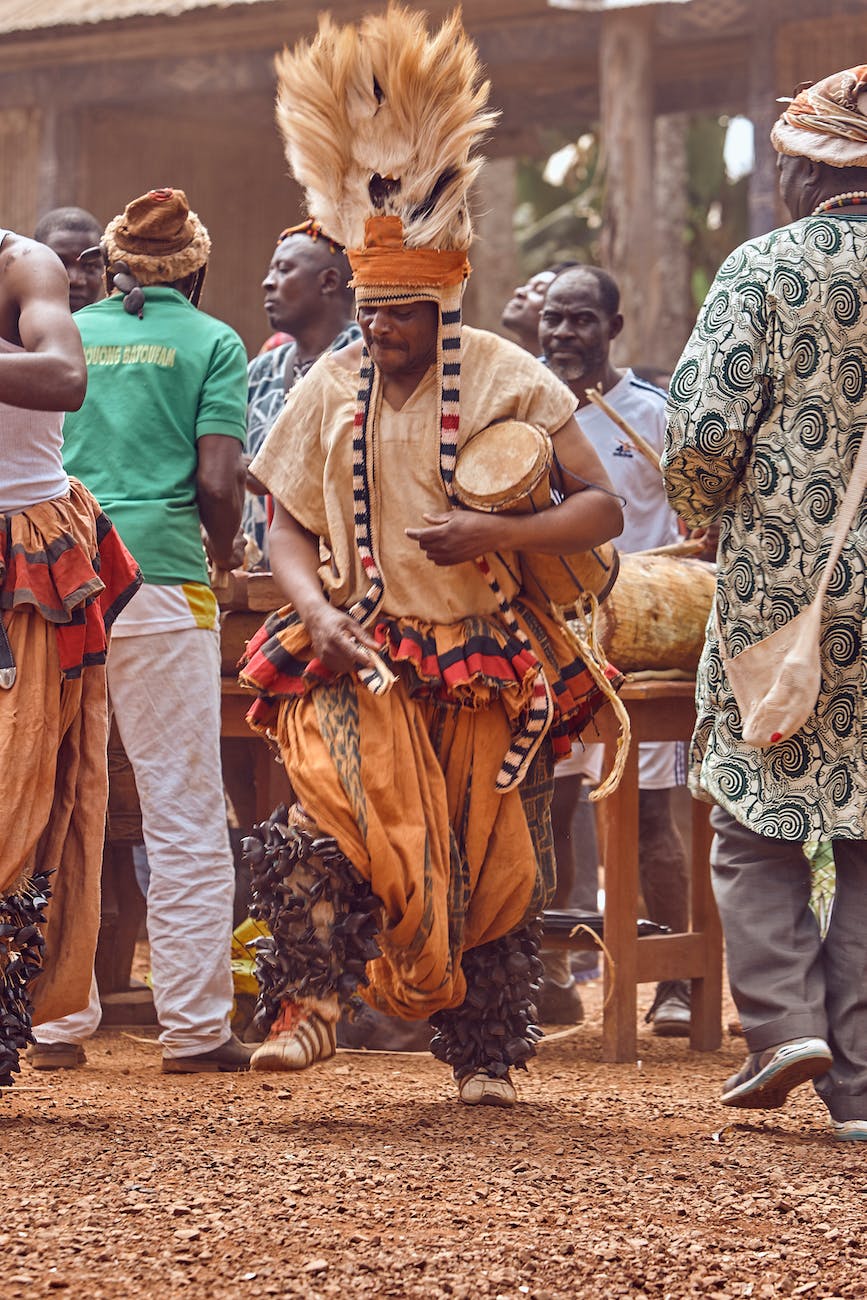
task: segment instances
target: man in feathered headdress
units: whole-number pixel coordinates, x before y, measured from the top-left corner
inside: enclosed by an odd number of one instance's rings
[[[334,1053],[334,1023],[362,986],[374,1007],[411,1019],[434,1018],[433,1053],[452,1065],[463,1102],[510,1105],[516,1100],[509,1067],[525,1065],[538,1035],[533,997],[540,972],[536,920],[554,884],[549,812],[554,743],[562,752],[603,701],[604,670],[583,664],[562,624],[519,592],[517,551],[557,554],[594,547],[619,532],[623,518],[600,463],[575,425],[573,395],[527,353],[493,335],[460,327],[471,230],[466,191],[481,166],[470,146],[492,123],[475,51],[455,15],[430,37],[420,16],[394,7],[352,29],[322,19],[317,39],[280,58],[278,113],[293,173],[305,188],[311,215],[349,250],[363,341],[320,359],[296,388],[251,468],[276,499],[271,551],[274,576],[293,604],[273,616],[250,644],[242,678],[261,693],[250,720],[276,737],[299,803],[275,817],[249,845],[259,916],[268,921],[274,938],[260,947],[261,1015],[272,1031],[252,1060],[256,1069],[300,1069]],[[565,484],[563,503],[530,516],[456,510],[454,475],[458,454],[471,436],[498,421],[528,421],[550,435]]]

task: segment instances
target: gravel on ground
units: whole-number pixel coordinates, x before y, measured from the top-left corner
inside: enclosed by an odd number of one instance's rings
[[[25,1065],[17,1086],[0,1095],[0,1122],[5,1170],[0,1231],[3,1300],[64,1294],[90,1300],[163,1297],[245,1300],[260,1297],[421,1297],[432,1300],[688,1297],[863,1297],[867,1291],[867,1145],[834,1143],[823,1108],[810,1087],[801,1087],[780,1112],[727,1111],[717,1103],[721,1082],[743,1060],[744,1040],[727,1036],[720,1052],[697,1055],[682,1040],[656,1040],[642,1024],[638,1064],[612,1065],[600,1061],[601,987],[586,985],[587,1020],[572,1036],[546,1043],[528,1074],[519,1076],[520,1104],[512,1111],[460,1106],[447,1070],[428,1056],[339,1053],[331,1062],[299,1075],[163,1076],[158,1045],[117,1031],[101,1032],[87,1047],[87,1066],[72,1072],[37,1073]]]

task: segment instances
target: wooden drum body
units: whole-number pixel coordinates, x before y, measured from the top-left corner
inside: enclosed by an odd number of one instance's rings
[[[457,499],[468,508],[494,513],[532,513],[552,506],[550,473],[553,457],[551,440],[543,430],[524,422],[507,420],[489,426],[468,440],[458,456],[454,482]],[[618,553],[610,541],[593,550],[562,556],[531,552],[520,552],[522,589],[529,598],[541,604],[572,605],[586,593],[594,594],[600,602],[607,597],[617,577]]]
[[[623,672],[676,669],[691,674],[695,672],[705,642],[705,630],[715,593],[715,565],[694,559],[636,553],[620,555],[620,574],[611,596],[599,613],[598,636],[607,657]]]

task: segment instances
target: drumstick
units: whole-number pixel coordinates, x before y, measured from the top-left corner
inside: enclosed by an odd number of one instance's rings
[[[704,541],[685,538],[678,542],[633,553],[637,555],[646,556],[654,556],[689,557],[699,555],[704,549]]]
[[[611,405],[607,403],[598,390],[589,388],[585,390],[587,398],[605,412],[605,413],[627,437],[641,454],[661,473],[661,462],[658,454],[647,441],[630,426],[626,420],[615,411]]]

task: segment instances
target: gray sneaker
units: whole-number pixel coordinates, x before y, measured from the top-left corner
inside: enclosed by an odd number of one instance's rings
[[[742,1108],[763,1108],[774,1109],[783,1106],[790,1091],[801,1084],[827,1074],[834,1062],[828,1043],[818,1038],[802,1038],[782,1043],[759,1053],[752,1053],[739,1072],[726,1081],[721,1100],[723,1105]]]
[[[856,1142],[867,1142],[867,1119],[859,1120],[831,1121],[835,1139],[839,1141]]]
[[[79,1044],[60,1042],[45,1043],[37,1041],[28,1048],[24,1057],[35,1070],[75,1069],[87,1063],[84,1048]]]
[[[211,1051],[187,1056],[173,1057],[163,1056],[161,1066],[162,1073],[196,1073],[241,1072],[250,1069],[250,1060],[256,1044],[241,1043],[233,1033],[227,1041]]]

